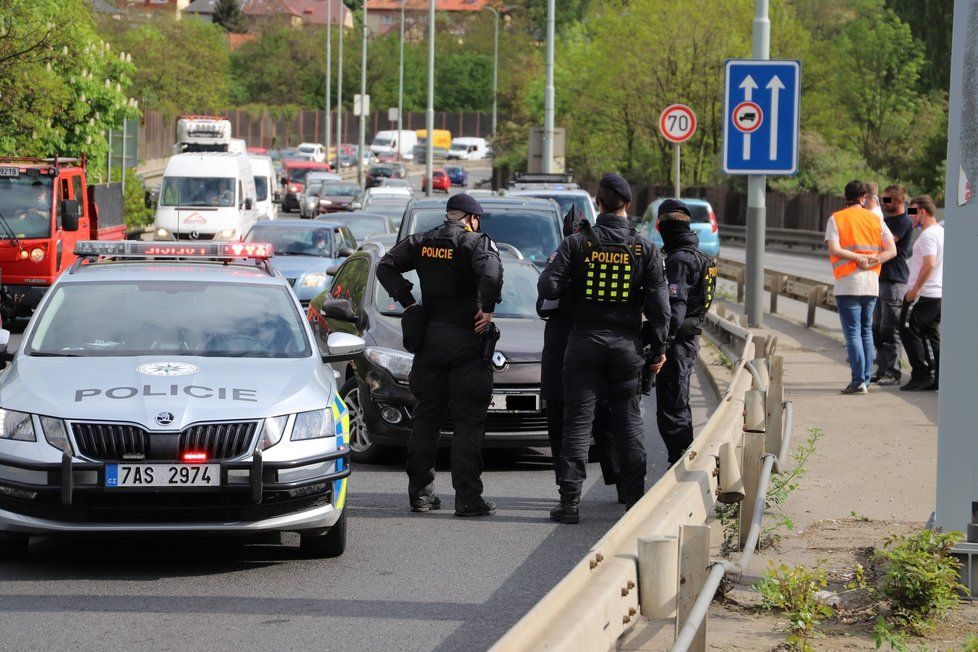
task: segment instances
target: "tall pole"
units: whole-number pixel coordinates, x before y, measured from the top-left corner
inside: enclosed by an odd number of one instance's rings
[[[342,105],[343,85],[343,40],[345,28],[345,20],[344,11],[346,11],[341,4],[341,10],[338,39],[337,101],[336,108],[336,165],[335,170],[339,171],[340,165],[342,138],[343,104]]]
[[[555,0],[548,0],[547,19],[547,57],[545,103],[542,162],[543,173],[553,173],[554,140],[554,62]]]
[[[397,146],[397,157],[400,161],[402,157],[402,149],[401,134],[402,128],[404,70],[404,51],[405,29],[405,6],[406,0],[401,0],[400,31],[400,43],[398,99],[397,132],[397,136],[396,140]]]
[[[432,183],[433,169],[434,94],[435,36],[435,0],[429,0],[428,34],[429,38],[428,49],[428,89],[426,121],[426,177],[427,181],[426,196],[431,197],[433,193]]]
[[[331,42],[332,10],[333,0],[327,0],[326,48],[325,101],[325,119],[324,123],[325,131],[325,147],[327,162],[330,162],[331,135]],[[338,170],[338,166],[333,169]]]
[[[366,83],[367,61],[367,3],[365,0],[363,7],[362,55],[361,72],[361,93],[360,118],[359,141],[357,163],[357,175],[358,183],[362,188],[364,181],[364,173],[363,164],[366,153],[365,139],[366,135]]]
[[[493,73],[492,90],[493,96],[492,113],[491,134],[495,138],[497,127],[497,111],[498,89],[498,61],[499,21],[499,11],[486,5],[485,9],[492,12],[494,16],[494,23],[495,27],[494,32],[493,67]]]
[[[748,175],[747,208],[746,295],[745,306],[749,327],[760,327],[763,323],[764,264],[766,216],[766,175]],[[768,0],[756,0],[756,13],[753,25],[753,45],[752,58],[758,60],[768,60],[770,51],[770,22],[768,16]]]
[[[681,196],[680,192],[681,162],[680,158],[681,152],[681,145],[675,142],[674,147],[673,174],[674,196],[678,200]]]

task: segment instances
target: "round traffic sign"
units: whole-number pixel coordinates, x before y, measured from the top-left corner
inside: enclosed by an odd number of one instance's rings
[[[668,140],[675,143],[681,143],[689,139],[695,132],[697,124],[695,113],[688,106],[681,104],[674,104],[667,107],[660,115],[659,124],[662,135]]]
[[[735,128],[744,133],[750,133],[756,131],[761,125],[763,121],[763,114],[760,108],[756,103],[749,101],[744,101],[735,106],[732,113],[732,117]]]

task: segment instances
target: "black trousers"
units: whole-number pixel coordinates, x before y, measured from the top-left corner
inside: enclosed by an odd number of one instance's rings
[[[485,432],[485,423],[492,392],[493,380],[491,368],[482,359],[481,339],[472,328],[430,321],[426,328],[424,343],[415,356],[409,381],[411,390],[418,402],[413,413],[413,428],[407,444],[407,472],[409,479],[409,497],[414,498],[432,493],[438,440],[445,416],[448,411],[455,426],[451,449],[451,468],[456,507],[464,506],[481,496],[483,489],[481,480],[482,458],[481,450]]]
[[[618,480],[618,460],[612,435],[608,432],[609,416],[607,405],[603,400],[599,400],[596,409],[594,422],[591,434],[593,439],[601,470],[604,483],[608,485],[616,484]],[[565,402],[561,401],[548,401],[547,407],[548,433],[554,466],[555,475],[557,475],[557,467],[563,444]]]
[[[556,471],[561,491],[579,493],[586,478],[587,453],[599,396],[607,402],[609,422],[607,430],[613,434],[619,465],[618,483],[620,494],[628,504],[636,502],[645,493],[646,458],[639,398],[641,383],[640,377],[643,360],[639,335],[626,334],[608,330],[587,331],[576,329],[570,335],[564,366],[565,420],[564,437]]]
[[[912,368],[912,379],[938,379],[940,345],[941,298],[919,297],[915,303],[904,302],[901,311],[901,339]]]
[[[656,419],[659,432],[666,446],[668,454],[668,462],[670,466],[680,459],[693,440],[693,427],[689,396],[690,379],[699,349],[699,328],[689,333],[679,333],[666,351],[667,361],[656,378]]]
[[[900,377],[900,363],[901,341],[899,334],[900,329],[903,298],[906,292],[906,284],[880,281],[879,286],[879,297],[874,310],[872,330],[876,353],[877,374]]]

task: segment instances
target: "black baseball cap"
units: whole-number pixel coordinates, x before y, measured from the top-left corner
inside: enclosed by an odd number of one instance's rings
[[[457,210],[461,211],[467,215],[471,215],[482,216],[484,211],[478,201],[469,195],[464,193],[460,193],[452,196],[448,199],[447,206],[447,210]]]
[[[620,175],[613,173],[608,173],[603,176],[599,183],[599,187],[608,190],[614,191],[622,197],[628,202],[632,202],[632,195],[630,186],[626,180]]]
[[[691,218],[691,211],[685,203],[677,199],[669,198],[666,199],[659,205],[656,217],[660,217],[665,214],[676,212],[680,212]]]

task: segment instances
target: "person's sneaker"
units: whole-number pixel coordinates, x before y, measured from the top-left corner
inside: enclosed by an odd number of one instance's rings
[[[495,514],[496,510],[496,505],[493,501],[488,501],[481,497],[467,504],[461,506],[456,503],[455,516],[460,517],[472,517],[487,516]]]
[[[929,378],[922,378],[914,379],[912,378],[908,383],[900,387],[900,391],[924,391],[929,389],[935,382]]]
[[[441,500],[438,496],[432,495],[425,495],[411,500],[411,511],[422,513],[440,509],[441,505]]]
[[[899,385],[902,379],[902,377],[898,375],[884,375],[877,383],[878,385],[883,386],[892,386]]]
[[[860,394],[868,394],[868,390],[864,382],[859,384],[851,384],[845,387],[840,393],[847,395]]]

